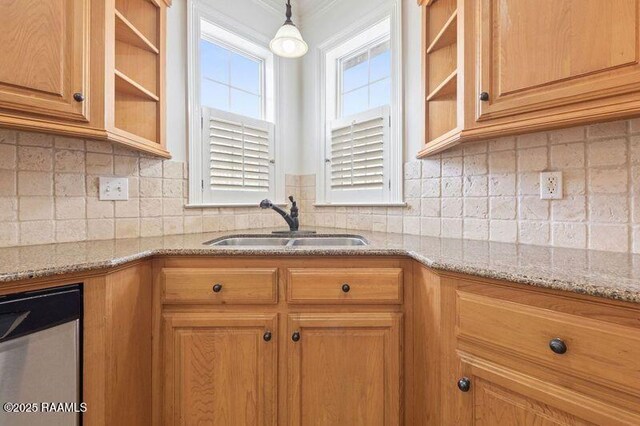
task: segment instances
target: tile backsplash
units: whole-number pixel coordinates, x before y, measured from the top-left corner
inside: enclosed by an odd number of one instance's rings
[[[300,201],[302,226],[346,227],[350,229],[522,243],[529,244],[640,253],[640,119],[634,119],[518,136],[469,144],[423,160],[414,160],[405,164],[404,194],[407,207],[315,207],[315,175],[286,176],[287,194],[295,194]],[[187,171],[185,163],[154,158],[105,142],[86,141],[49,135],[0,129],[0,247],[49,243],[261,228],[283,225],[282,219],[272,212],[249,208],[185,208],[187,197]],[[130,195],[129,201],[98,201],[98,176],[128,176]],[[544,170],[563,171],[564,198],[560,200],[539,200],[539,172]]]
[[[0,247],[9,246],[149,236],[259,228],[280,225],[281,217],[256,209],[243,208],[205,209],[184,207],[187,200],[187,173],[185,163],[151,157],[105,142],[86,141],[49,135],[0,129]],[[129,177],[129,201],[99,201],[98,196],[98,177],[111,175]]]
[[[404,198],[407,204],[406,208],[362,207],[313,207],[315,196],[315,176],[300,176],[303,222],[309,225],[346,227],[355,229],[553,246],[640,253],[640,118],[511,137],[465,145],[424,160],[411,161],[405,164]],[[544,170],[563,171],[564,195],[563,200],[539,200],[539,173]]]

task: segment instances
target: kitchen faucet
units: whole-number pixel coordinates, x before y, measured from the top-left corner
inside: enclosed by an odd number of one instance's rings
[[[271,208],[272,209],[282,216],[289,226],[290,232],[297,232],[299,227],[298,213],[298,209],[297,204],[292,195],[288,197],[292,204],[290,214],[286,212],[286,211],[275,205],[268,199],[265,199],[260,202],[260,208],[265,209]]]

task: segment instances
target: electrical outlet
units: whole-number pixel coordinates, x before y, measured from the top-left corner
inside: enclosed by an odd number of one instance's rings
[[[562,172],[541,172],[540,175],[540,199],[545,200],[563,199],[563,185]]]
[[[99,177],[99,200],[129,200],[128,187],[128,178],[110,177]]]

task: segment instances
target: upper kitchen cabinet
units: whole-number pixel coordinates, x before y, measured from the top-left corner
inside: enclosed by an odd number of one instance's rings
[[[2,33],[0,47],[0,107],[3,112],[2,122],[5,120],[4,111],[26,114],[75,123],[87,122],[89,100],[81,101],[89,94],[88,79],[85,69],[89,61],[89,47],[88,43],[89,31],[88,2],[84,0],[51,1],[29,0],[0,2],[0,26]]]
[[[424,66],[426,93],[426,145],[418,156],[424,156],[441,151],[462,142],[621,118],[640,114],[640,67],[639,63],[640,33],[639,0],[623,0],[612,2],[593,0],[544,0],[533,2],[525,0],[438,0],[424,3]]]
[[[165,157],[170,156],[165,147],[164,117],[165,113],[164,87],[166,10],[170,0],[117,0],[110,2],[94,0],[58,0],[54,1],[11,0],[0,2],[0,24],[3,30],[0,34],[0,126],[117,142],[138,150]]]

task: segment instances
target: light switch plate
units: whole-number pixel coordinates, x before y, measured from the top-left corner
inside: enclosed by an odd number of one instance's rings
[[[563,199],[563,185],[562,172],[541,172],[540,175],[540,199],[544,200],[548,200]]]
[[[128,182],[128,178],[114,177],[99,177],[99,200],[129,200]]]

